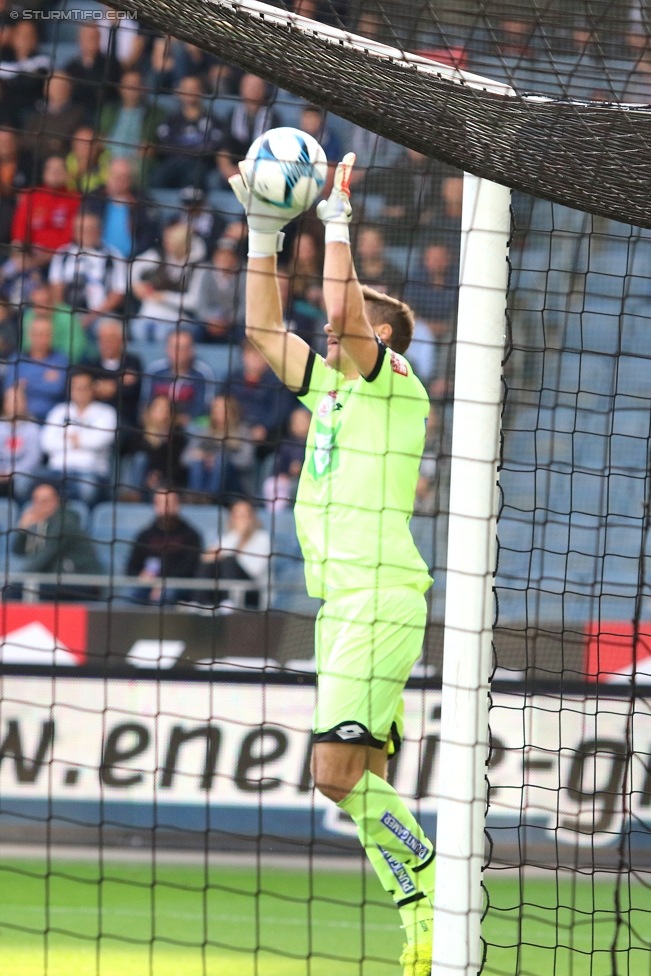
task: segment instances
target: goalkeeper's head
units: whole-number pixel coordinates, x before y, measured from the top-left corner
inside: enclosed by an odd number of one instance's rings
[[[406,303],[363,285],[362,290],[365,306],[366,317],[378,336],[394,351],[403,354],[407,351],[413,338],[414,328],[414,318],[412,310]],[[340,345],[329,346],[326,361],[340,371],[346,372],[345,354]]]

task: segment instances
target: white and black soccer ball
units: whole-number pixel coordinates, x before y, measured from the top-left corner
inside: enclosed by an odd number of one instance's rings
[[[253,195],[262,201],[290,210],[307,210],[314,202],[324,187],[327,174],[327,160],[323,147],[310,135],[293,127],[279,127],[268,131],[254,141],[247,154],[244,165],[247,183]]]

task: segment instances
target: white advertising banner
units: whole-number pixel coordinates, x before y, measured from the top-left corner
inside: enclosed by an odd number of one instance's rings
[[[4,676],[0,712],[0,796],[3,814],[20,811],[21,803],[36,801],[87,804],[114,802],[135,807],[205,808],[227,811],[304,812],[306,829],[316,811],[323,832],[350,833],[353,825],[339,817],[338,809],[312,790],[309,775],[310,728],[316,689],[297,685],[70,678]],[[492,740],[490,815],[504,827],[530,824],[556,833],[560,841],[591,844],[613,842],[623,823],[622,792],[625,774],[634,820],[651,820],[651,700],[620,697],[525,696],[515,692],[494,695],[490,716]],[[440,690],[406,690],[405,740],[395,772],[394,785],[423,817],[435,816],[440,707]],[[627,763],[627,741],[636,743],[631,763]]]

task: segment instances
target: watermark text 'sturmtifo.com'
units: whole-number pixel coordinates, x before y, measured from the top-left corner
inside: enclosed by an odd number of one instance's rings
[[[138,20],[138,15],[136,11],[129,11],[115,10],[110,8],[105,10],[73,8],[69,8],[64,10],[58,9],[43,10],[35,9],[11,10],[10,15],[12,20],[48,20],[72,21],[77,20],[84,21],[88,20],[103,21]]]

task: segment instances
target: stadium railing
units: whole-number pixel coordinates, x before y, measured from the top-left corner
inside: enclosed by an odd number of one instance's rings
[[[70,586],[99,587],[106,588],[113,596],[116,590],[127,589],[147,590],[161,588],[189,591],[198,591],[215,592],[217,587],[216,580],[187,577],[154,577],[144,580],[138,577],[112,574],[48,573],[37,573],[21,571],[11,571],[4,574],[6,583],[11,584],[23,584],[22,601],[28,603],[39,602],[38,587],[42,584],[56,585],[61,587]],[[268,597],[267,588],[256,581],[234,580],[219,580],[219,590],[228,592],[228,600],[237,608],[244,606],[244,598],[247,592],[260,592],[261,604],[256,610],[265,610]]]

